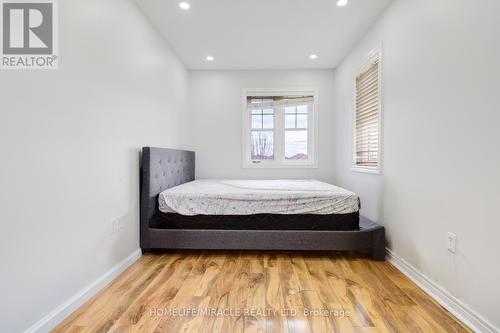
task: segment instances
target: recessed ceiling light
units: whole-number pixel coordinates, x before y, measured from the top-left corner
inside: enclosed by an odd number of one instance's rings
[[[348,1],[349,0],[337,0],[337,6],[342,7],[346,5],[347,5]]]
[[[212,56],[207,56],[206,59],[208,61],[214,61],[214,57]]]
[[[310,59],[314,59],[313,60],[318,58],[319,57],[315,54],[311,54],[309,57]]]
[[[180,2],[179,5],[180,8],[184,10],[186,10],[190,9],[190,4],[186,2]]]

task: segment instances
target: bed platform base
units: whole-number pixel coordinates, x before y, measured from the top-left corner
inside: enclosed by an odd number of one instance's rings
[[[374,260],[385,260],[384,228],[365,218],[360,217],[360,231],[341,231],[273,230],[220,230],[198,229],[149,229],[146,236],[148,240],[145,244],[141,244],[143,252],[155,249],[184,249],[223,250],[272,250],[315,251],[368,251]]]
[[[144,147],[142,158],[141,213],[140,244],[142,252],[161,249],[238,250],[275,250],[298,251],[359,251],[368,252],[374,260],[385,260],[385,228],[377,224],[360,215],[360,230],[348,231],[278,230],[225,230],[203,229],[158,229],[150,227],[150,222],[157,209],[158,194],[165,189],[190,181],[194,179],[194,152],[157,148]]]

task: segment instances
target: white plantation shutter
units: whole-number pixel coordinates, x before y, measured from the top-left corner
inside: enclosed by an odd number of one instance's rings
[[[356,78],[356,108],[355,121],[356,125],[355,130],[355,165],[363,167],[378,167],[379,163],[379,120],[380,114],[379,59],[377,55],[370,63]]]

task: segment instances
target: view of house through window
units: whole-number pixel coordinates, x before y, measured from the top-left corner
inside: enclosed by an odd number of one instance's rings
[[[249,129],[247,134],[249,138],[249,159],[253,164],[270,163],[278,164],[282,163],[299,164],[312,163],[311,149],[312,143],[311,128],[313,112],[314,96],[310,95],[284,95],[282,96],[247,96],[247,110]]]
[[[297,105],[285,107],[285,159],[292,160],[308,160],[308,132],[307,128],[308,124],[308,104]]]

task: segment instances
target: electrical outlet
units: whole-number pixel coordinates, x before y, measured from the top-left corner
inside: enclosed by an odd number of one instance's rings
[[[448,232],[447,235],[447,247],[448,251],[452,253],[456,253],[456,235],[450,232]]]

